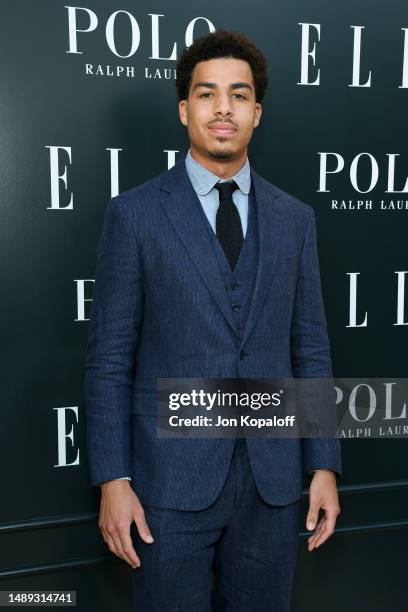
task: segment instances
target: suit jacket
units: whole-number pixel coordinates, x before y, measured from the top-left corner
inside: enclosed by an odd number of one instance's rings
[[[226,479],[235,442],[234,438],[159,438],[156,429],[156,378],[332,378],[330,350],[321,288],[314,209],[269,182],[251,169],[251,179],[256,198],[258,215],[259,257],[256,281],[249,312],[243,332],[237,330],[219,267],[207,233],[202,230],[198,199],[187,173],[184,156],[173,167],[150,180],[111,199],[107,206],[98,251],[93,301],[85,363],[85,388],[88,456],[92,486],[125,475],[132,476],[132,485],[143,503],[163,507],[188,510],[205,508],[216,499]],[[332,469],[341,475],[340,441],[336,438],[248,438],[247,443],[252,472],[261,496],[270,504],[284,505],[300,499],[303,473],[320,468]]]

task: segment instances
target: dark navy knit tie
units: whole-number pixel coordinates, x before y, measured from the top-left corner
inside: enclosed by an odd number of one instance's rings
[[[232,270],[233,270],[239,257],[243,242],[243,234],[240,216],[236,206],[232,198],[232,192],[239,188],[234,180],[229,182],[217,182],[214,186],[219,192],[219,205],[216,217],[216,234]]]

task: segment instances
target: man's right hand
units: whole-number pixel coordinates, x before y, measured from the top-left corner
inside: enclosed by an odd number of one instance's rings
[[[101,484],[101,501],[99,521],[98,525],[103,537],[111,552],[123,559],[134,568],[140,567],[141,562],[134,548],[130,534],[130,525],[134,519],[140,537],[148,544],[154,541],[146,521],[143,508],[138,497],[133,490],[128,480],[116,479]]]

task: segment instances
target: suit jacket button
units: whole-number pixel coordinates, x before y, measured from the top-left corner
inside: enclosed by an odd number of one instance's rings
[[[241,360],[245,358],[245,357],[249,355],[250,354],[246,353],[243,349],[241,352],[240,350],[239,357]]]
[[[235,303],[233,304],[232,305],[232,310],[235,312],[239,310],[240,309],[240,305]]]

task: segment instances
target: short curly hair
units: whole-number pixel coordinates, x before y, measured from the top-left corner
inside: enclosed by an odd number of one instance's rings
[[[267,63],[265,57],[252,41],[240,33],[219,29],[196,39],[190,46],[185,48],[182,52],[176,66],[176,87],[179,100],[184,100],[188,98],[194,67],[202,61],[218,58],[230,57],[248,62],[252,71],[255,89],[256,102],[262,102],[267,86]]]

